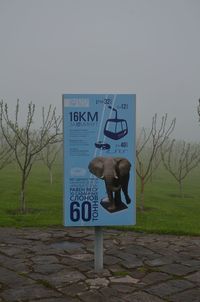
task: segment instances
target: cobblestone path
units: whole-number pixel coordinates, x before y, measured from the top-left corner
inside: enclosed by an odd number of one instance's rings
[[[58,228],[38,229],[28,228],[24,229],[0,228],[0,302],[21,301],[34,302],[38,301],[49,302],[76,302],[81,301],[90,302],[116,302],[126,301],[151,302],[172,301],[177,302],[200,301],[200,237],[190,237],[166,235],[156,235],[114,230],[104,230],[104,270],[98,274],[94,274],[94,229],[76,228],[70,229]]]

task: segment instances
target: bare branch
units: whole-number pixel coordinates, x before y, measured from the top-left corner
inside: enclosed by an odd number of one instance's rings
[[[50,180],[51,185],[53,182],[53,176],[52,169],[56,159],[58,155],[61,150],[62,146],[62,144],[58,143],[56,144],[48,144],[41,152],[41,158],[44,163],[47,167],[49,172]]]
[[[14,154],[16,160],[21,172],[21,210],[25,212],[25,188],[26,182],[31,171],[33,165],[39,153],[46,147],[50,144],[56,143],[62,140],[62,135],[60,127],[61,126],[62,118],[56,116],[56,108],[52,108],[50,104],[46,114],[44,108],[42,110],[42,125],[39,131],[33,127],[34,122],[35,110],[35,106],[32,102],[28,104],[28,108],[26,120],[24,126],[21,126],[21,123],[19,122],[20,104],[18,99],[16,104],[14,121],[9,117],[8,110],[8,105],[2,101],[0,103],[0,128],[3,136],[7,144]]]
[[[189,143],[184,142],[186,141],[177,141],[173,140],[167,148],[161,148],[161,152],[163,163],[165,167],[169,172],[176,180],[179,184],[180,192],[181,196],[183,196],[182,187],[182,182],[187,176],[200,162],[200,146],[198,145],[192,145]]]
[[[144,186],[149,180],[152,174],[158,167],[161,161],[160,149],[163,144],[168,140],[169,136],[175,128],[176,120],[177,119],[173,119],[167,127],[167,114],[163,115],[161,119],[160,125],[158,126],[157,114],[155,114],[152,119],[151,129],[148,132],[143,128],[139,135],[137,142],[136,159],[137,162],[136,167],[136,171],[139,178],[140,178],[142,191],[141,192],[142,208],[144,208]]]
[[[2,169],[13,161],[13,152],[9,145],[8,145],[1,132],[0,133],[0,170]]]

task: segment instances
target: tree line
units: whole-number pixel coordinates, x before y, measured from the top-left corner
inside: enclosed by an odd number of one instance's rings
[[[12,162],[16,162],[19,168],[21,177],[20,186],[20,209],[22,213],[26,213],[26,199],[25,195],[28,178],[32,170],[34,163],[38,160],[42,160],[47,167],[49,172],[50,181],[51,185],[53,181],[52,167],[58,154],[61,150],[63,138],[62,129],[62,117],[56,114],[56,108],[50,105],[47,110],[43,107],[41,111],[41,125],[36,128],[36,109],[34,103],[29,103],[24,124],[21,126],[20,104],[18,99],[16,105],[14,112],[14,117],[11,117],[7,103],[0,101],[0,170]],[[161,163],[162,162],[167,171],[172,175],[179,185],[180,196],[184,197],[183,190],[183,181],[187,176],[200,162],[200,148],[199,144],[191,144],[184,141],[179,141],[170,138],[176,126],[176,120],[175,118],[168,122],[168,115],[166,114],[159,120],[157,114],[154,114],[151,125],[149,129],[142,128],[137,134],[136,151],[136,171],[140,184],[140,204],[141,210],[145,210],[145,186]],[[200,120],[200,102],[199,100],[198,114]]]
[[[168,117],[166,113],[159,122],[157,118],[157,114],[155,114],[152,119],[151,127],[148,129],[142,128],[137,135],[136,152],[136,172],[140,182],[140,207],[142,211],[145,209],[144,194],[145,190],[145,186],[161,163],[176,181],[179,187],[179,193],[180,197],[184,198],[183,185],[183,180],[188,176],[191,171],[199,165],[200,161],[200,147],[199,143],[190,143],[180,140],[170,139],[176,125],[176,120],[175,118],[171,121],[167,123]],[[200,123],[200,99],[197,110]]]

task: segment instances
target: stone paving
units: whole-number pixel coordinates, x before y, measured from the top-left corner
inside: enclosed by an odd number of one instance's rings
[[[187,237],[181,236],[148,234],[114,230],[110,229],[104,230],[104,270],[98,274],[94,274],[94,230],[90,228],[75,228],[71,229],[57,228],[38,229],[28,228],[24,229],[0,228],[0,302],[22,301],[33,302],[39,301],[44,302],[114,302],[123,301],[150,302],[173,301],[177,302],[200,301],[200,237]]]

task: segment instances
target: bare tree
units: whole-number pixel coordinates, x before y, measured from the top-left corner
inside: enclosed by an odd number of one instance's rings
[[[199,117],[199,123],[200,121],[200,98],[199,100],[199,105],[197,106],[197,110]]]
[[[56,144],[49,144],[42,150],[41,154],[41,158],[45,165],[47,166],[49,173],[50,184],[54,183],[53,182],[53,173],[52,169],[58,154],[61,150],[62,146],[62,144],[58,143]]]
[[[20,207],[22,212],[25,213],[26,209],[25,195],[25,191],[27,180],[29,176],[33,165],[40,152],[49,144],[53,144],[58,142],[61,138],[60,125],[61,127],[61,117],[56,117],[56,109],[49,106],[49,107],[46,113],[43,107],[42,110],[42,123],[40,129],[36,130],[34,127],[34,123],[35,105],[31,103],[28,104],[28,110],[25,123],[23,127],[19,124],[19,110],[20,108],[18,99],[16,106],[15,115],[13,121],[10,117],[8,113],[8,105],[2,101],[0,103],[0,125],[2,133],[5,139],[11,150],[13,150],[16,161],[20,169],[21,173],[21,182]]]
[[[136,156],[136,172],[140,180],[141,189],[140,194],[141,210],[144,210],[144,195],[145,185],[149,180],[152,174],[157,168],[161,162],[160,149],[163,143],[167,140],[174,129],[176,121],[174,118],[167,127],[167,114],[161,118],[161,122],[159,126],[157,124],[157,114],[155,114],[152,119],[151,129],[148,131],[143,128],[139,134],[137,139]]]
[[[183,181],[192,170],[199,164],[200,160],[200,146],[197,144],[193,144],[187,143],[184,141],[178,141],[174,140],[167,142],[166,142],[165,146],[161,148],[161,154],[163,163],[165,167],[178,183],[179,184],[179,188],[180,196],[184,198],[183,189]]]
[[[3,135],[2,134],[1,132],[0,135],[0,170],[4,168],[7,165],[13,161],[13,152],[9,145],[7,143]]]

